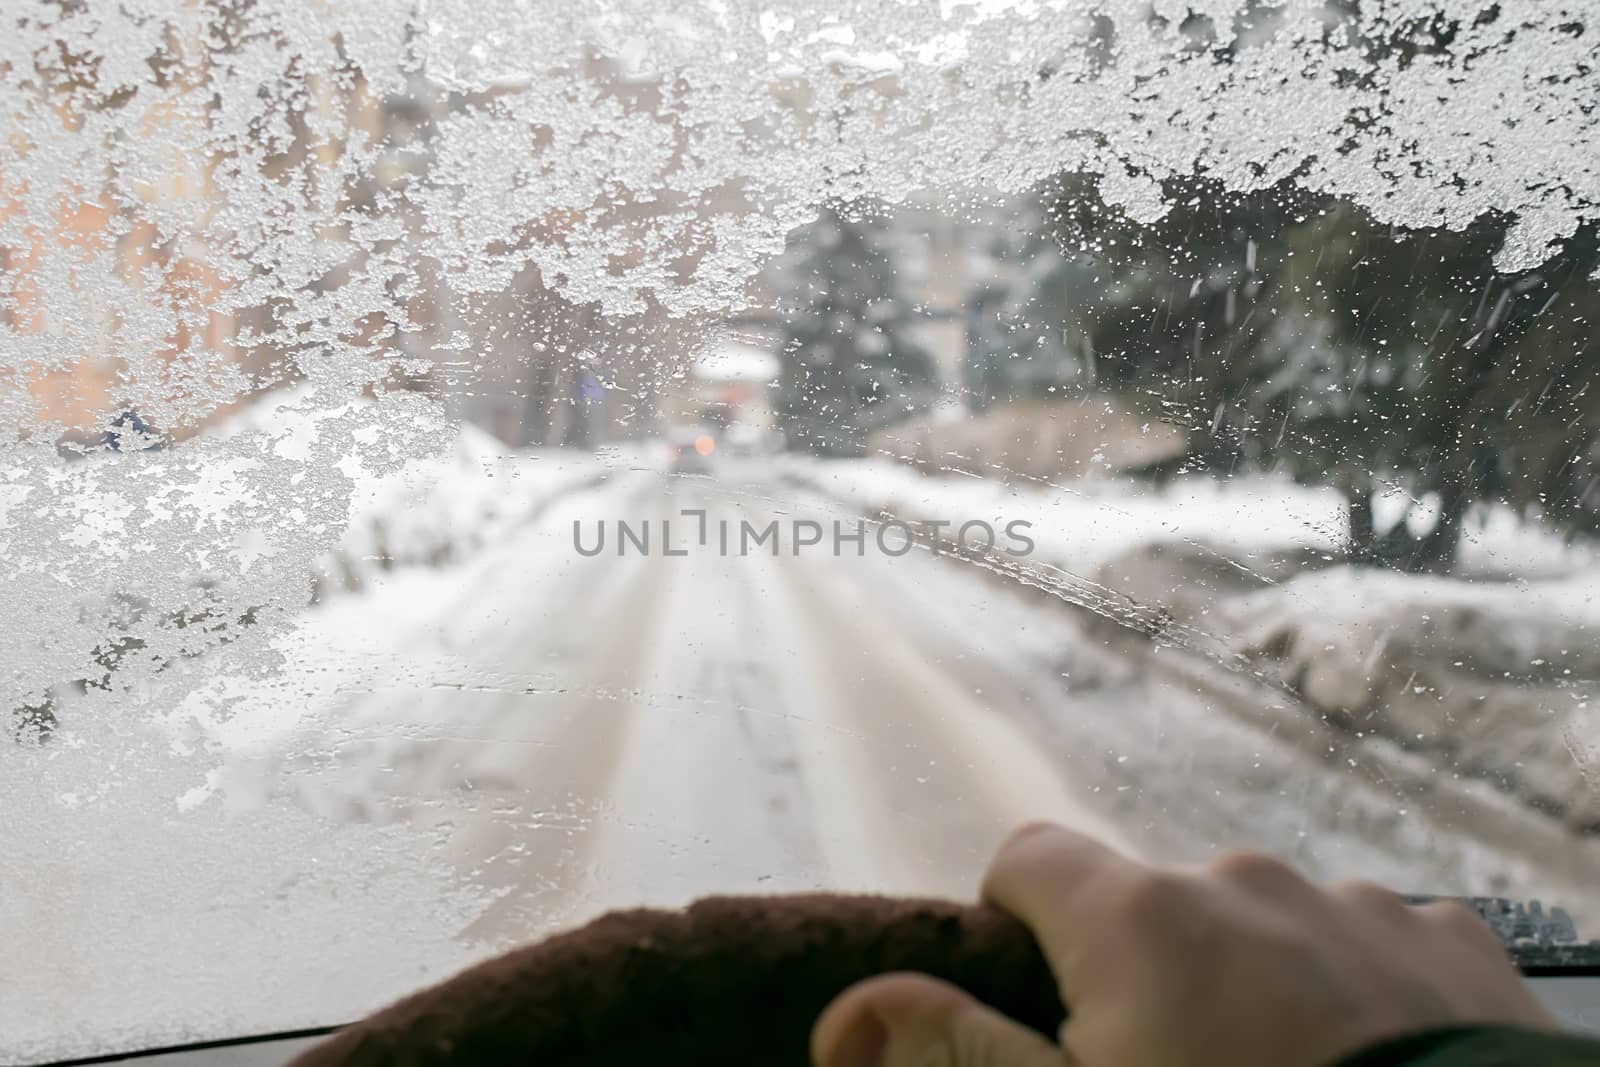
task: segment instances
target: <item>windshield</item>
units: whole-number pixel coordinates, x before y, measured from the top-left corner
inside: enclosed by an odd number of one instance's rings
[[[1056,818],[1150,858],[1191,862],[1239,846],[1275,851],[1319,878],[1371,877],[1410,892],[1542,900],[1518,936],[1564,943],[1600,928],[1600,651],[1600,244],[1595,95],[1600,25],[1575,7],[1524,1],[850,4],[589,2],[53,1],[8,10],[0,40],[0,812],[0,1060],[24,1062],[343,1022],[483,957],[614,907],[816,887],[970,898],[986,857],[1019,821]]]

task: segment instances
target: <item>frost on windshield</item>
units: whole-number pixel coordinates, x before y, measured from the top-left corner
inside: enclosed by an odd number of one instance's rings
[[[852,4],[372,2],[60,3],[8,12],[0,46],[0,442],[0,531],[4,848],[0,887],[28,886],[0,916],[0,941],[38,956],[113,954],[99,970],[134,978],[125,962],[175,953],[152,913],[183,914],[191,942],[287,928],[285,943],[236,942],[310,968],[335,950],[291,918],[330,885],[322,871],[360,868],[361,907],[320,904],[325,914],[359,916],[335,966],[248,1027],[320,1022],[369,1006],[469,957],[473,924],[496,890],[462,882],[438,842],[452,828],[448,809],[406,822],[337,792],[263,808],[288,773],[315,780],[321,741],[284,767],[280,742],[329,730],[354,747],[388,744],[374,725],[311,722],[328,692],[389,687],[460,693],[490,684],[461,659],[329,663],[299,622],[309,606],[333,603],[391,565],[441,561],[530,517],[512,498],[590,484],[628,456],[557,461],[509,455],[497,441],[594,447],[574,410],[604,395],[621,426],[647,430],[705,339],[766,297],[763,268],[796,260],[795,231],[835,224],[830,263],[854,223],[837,206],[872,201],[888,212],[976,190],[1004,199],[1052,189],[1062,258],[1079,253],[1143,279],[1181,272],[1131,253],[1147,231],[1185,242],[1195,181],[1215,195],[1357,209],[1375,230],[1463,233],[1493,221],[1492,268],[1527,278],[1600,218],[1593,17],[1564,5],[1470,0],[1349,4],[1248,2]],[[27,1003],[0,1044],[57,1054],[104,1045],[103,1032],[182,1037],[242,1028],[189,994],[233,979],[198,968],[103,988],[86,974],[74,997],[103,1033],[69,1038],[50,1025],[55,1005],[0,974],[0,1002]],[[1322,631],[1273,624],[1273,604],[1251,610],[1220,657],[1318,647],[1374,624],[1340,617],[1337,589]],[[1562,719],[1564,778],[1532,790],[1542,804],[1598,819],[1593,732]],[[1152,463],[1186,430],[1216,433],[1226,404],[1198,393],[1139,430]],[[925,459],[934,466],[1052,478],[976,435]],[[396,980],[339,1000],[350,967],[384,967],[395,915],[415,934]],[[1106,590],[1065,571],[1026,579],[1093,607]],[[1300,335],[1280,334],[1302,381],[1336,377]],[[934,430],[908,421],[875,447],[914,460]],[[1140,624],[1202,644],[1213,625],[1152,615]],[[1322,248],[1261,248],[1262,257],[1348,255],[1330,228]],[[899,492],[888,474],[859,494],[874,509]],[[883,366],[899,360],[888,320],[873,325]],[[510,675],[492,685],[564,692],[559,681]],[[1518,291],[1474,312],[1492,334]],[[1000,311],[975,311],[968,332],[980,345]],[[785,343],[814,346],[802,317],[786,326]],[[1069,224],[1086,205],[1118,227]],[[1079,457],[1086,468],[1121,460],[1096,447]]]

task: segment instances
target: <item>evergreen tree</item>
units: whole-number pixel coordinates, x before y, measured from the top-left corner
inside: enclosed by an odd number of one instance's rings
[[[816,222],[793,237],[782,270],[794,295],[785,309],[776,415],[791,447],[827,454],[862,454],[869,432],[917,414],[930,404],[935,387],[935,368],[929,355],[909,339],[906,330],[914,311],[898,294],[893,262],[881,243],[885,224],[881,214],[830,203]]]
[[[1137,396],[1159,396],[1163,415],[1189,429],[1194,463],[1225,473],[1246,467],[1284,470],[1305,483],[1337,485],[1351,498],[1349,544],[1353,557],[1421,569],[1452,565],[1465,512],[1477,500],[1498,500],[1579,526],[1600,528],[1600,493],[1595,485],[1600,396],[1588,386],[1600,370],[1600,340],[1592,326],[1600,312],[1595,233],[1575,234],[1539,269],[1503,276],[1492,265],[1509,221],[1489,216],[1463,232],[1408,231],[1380,225],[1356,207],[1282,186],[1244,197],[1228,196],[1203,181],[1166,190],[1174,209],[1154,227],[1136,226],[1080,185],[1065,189],[1053,214],[1056,234],[1088,255],[1101,276],[1086,326],[1103,383]],[[1403,521],[1384,531],[1373,527],[1371,497],[1388,488],[1435,502],[1436,521],[1419,536]]]

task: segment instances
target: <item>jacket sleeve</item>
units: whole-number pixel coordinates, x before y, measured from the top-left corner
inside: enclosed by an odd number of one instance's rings
[[[1386,1041],[1348,1056],[1330,1067],[1600,1067],[1600,1039],[1569,1033],[1532,1030],[1508,1027],[1470,1027],[1431,1031]]]

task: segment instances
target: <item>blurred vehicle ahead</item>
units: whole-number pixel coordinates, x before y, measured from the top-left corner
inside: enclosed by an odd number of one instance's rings
[[[668,439],[671,461],[671,468],[674,473],[708,473],[711,469],[711,458],[718,450],[718,438],[711,427],[700,424],[673,427],[669,432]]]

